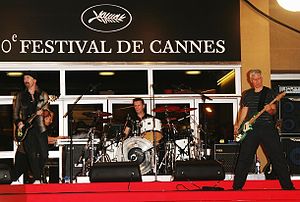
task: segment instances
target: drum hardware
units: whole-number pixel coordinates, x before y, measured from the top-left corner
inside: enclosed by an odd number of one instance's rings
[[[139,163],[142,175],[146,174],[152,170],[152,164],[153,158],[152,151],[154,147],[153,147],[152,143],[148,140],[139,136],[133,136],[135,137],[131,137],[124,140],[122,146],[118,148],[117,155],[117,160],[120,161],[133,161]]]
[[[180,110],[180,107],[172,105],[166,105],[164,106],[158,107],[154,109],[153,108],[153,112],[174,112]]]
[[[187,138],[179,140],[176,141],[180,141],[183,140],[183,145],[180,145],[174,141],[174,144],[177,149],[178,147],[179,152],[175,158],[175,159],[186,160],[190,160],[191,158],[190,145],[193,140],[191,140],[191,137],[187,137]],[[189,157],[187,158],[189,159],[185,159],[185,156]]]
[[[185,107],[182,109],[180,109],[175,112],[181,112],[188,113],[188,112],[196,110],[198,108],[189,108]]]
[[[94,142],[95,136],[95,127],[91,127],[88,133],[89,137],[87,142],[85,146],[83,148],[81,156],[80,156],[78,161],[77,164],[78,166],[81,162],[82,164],[82,169],[80,175],[82,176],[86,176],[90,169],[93,165],[95,162],[95,158],[94,160],[95,155],[94,153],[96,149],[95,144],[95,140]],[[88,150],[88,154],[87,158],[85,158],[85,154],[86,150]]]
[[[95,163],[102,162],[110,162],[111,160],[108,154],[107,153],[107,148],[110,146],[112,145],[110,145],[106,146],[106,141],[107,143],[106,136],[107,135],[102,135],[104,136],[100,142],[100,152],[101,154],[97,157],[96,158]]]
[[[92,112],[83,112],[82,114],[86,116],[87,117],[91,118],[100,117],[104,117],[111,116],[112,114],[107,112],[103,112],[99,110]]]
[[[175,146],[173,141],[169,141],[167,142],[166,142],[164,147],[165,151],[164,157],[162,159],[160,164],[159,165],[158,170],[160,170],[164,165],[164,174],[170,174],[174,170],[175,156]]]

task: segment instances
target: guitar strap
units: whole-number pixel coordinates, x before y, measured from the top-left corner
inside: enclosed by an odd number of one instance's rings
[[[264,86],[263,87],[263,88],[259,98],[259,101],[257,110],[258,112],[262,110],[263,109],[265,104],[264,105],[265,101],[265,100],[268,88]]]

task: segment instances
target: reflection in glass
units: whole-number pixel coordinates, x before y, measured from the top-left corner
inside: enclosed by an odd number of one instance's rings
[[[120,71],[113,71],[115,75],[103,76],[99,75],[99,71],[66,71],[66,95],[77,95],[86,94],[91,95],[95,94],[106,95],[117,95],[140,94],[148,94],[147,85],[147,71],[143,70],[124,71],[118,70]]]
[[[218,143],[222,138],[227,144],[228,140],[233,140],[233,114],[232,110],[233,107],[231,103],[211,103],[209,104],[199,104],[199,113],[200,121],[199,125],[203,131],[200,135],[201,140],[202,140],[207,143],[209,147],[214,148],[212,147],[214,143]]]
[[[165,103],[163,104],[156,104],[156,108],[153,110],[157,112],[156,113],[155,117],[161,120],[162,124],[162,129],[165,142],[166,141],[178,139],[181,139],[189,137],[193,131],[191,131],[190,120],[191,119],[189,115],[191,111],[186,109],[190,109],[190,105],[186,103],[180,103],[173,104],[175,103],[169,104]]]
[[[36,71],[38,76],[37,80],[38,82],[38,86],[50,94],[55,95],[59,95],[60,91],[60,78],[59,71]],[[1,83],[6,85],[0,85],[0,95],[14,95],[19,91],[24,89],[23,80],[23,76],[15,77],[7,76],[7,71],[0,71],[0,79]]]
[[[111,116],[106,113],[102,113],[103,111],[103,105],[101,104],[69,104],[68,107],[68,122],[73,124],[68,124],[69,126],[69,130],[68,136],[73,135],[73,138],[89,138],[88,135],[89,130],[93,127],[97,128],[96,129],[96,132],[95,137],[100,137],[103,133],[103,126],[111,120]]]
[[[235,94],[235,74],[234,70],[199,70],[199,74],[187,74],[188,70],[154,70],[153,74],[154,86],[154,92],[157,94],[198,94],[202,93],[211,94]]]
[[[12,105],[0,105],[0,147],[0,151],[12,151],[13,149],[13,136],[14,130],[13,132],[12,109]]]

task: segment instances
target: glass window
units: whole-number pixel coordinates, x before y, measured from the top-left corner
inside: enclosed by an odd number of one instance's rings
[[[10,72],[6,71],[0,71],[0,80],[2,85],[0,85],[0,95],[14,95],[19,91],[24,89],[23,78],[23,76],[19,74],[14,74],[12,75],[8,73],[19,73],[15,71]],[[38,86],[50,94],[57,95],[59,95],[60,91],[60,80],[59,71],[36,71],[38,76]],[[23,72],[18,72],[21,73]]]
[[[93,127],[95,127],[95,133],[96,131],[95,137],[99,137],[102,135],[103,131],[103,125],[108,122],[110,122],[111,116],[105,112],[103,112],[103,105],[101,104],[79,104],[75,105],[73,104],[69,104],[68,107],[69,114],[68,115],[68,119],[69,123],[73,123],[74,124],[69,124],[69,134],[73,134],[73,138],[89,138],[88,134],[89,130]],[[71,133],[71,129],[73,132]]]
[[[0,151],[12,151],[14,142],[13,143],[13,138],[14,130],[13,132],[12,109],[12,105],[0,105],[0,147]]]
[[[154,70],[153,74],[154,86],[154,92],[157,94],[196,94],[200,93],[223,94],[234,94],[236,89],[235,88],[235,74],[234,70],[202,70],[188,69],[186,70]]]
[[[52,124],[51,124],[49,129],[50,129],[52,133],[51,132],[50,136],[55,137],[59,136],[59,110],[58,112],[59,106],[55,104],[50,104],[49,108],[53,113],[54,111],[54,118]],[[49,149],[52,150],[59,150],[57,149],[59,148],[54,145],[49,145]]]
[[[66,95],[79,95],[84,94],[91,95],[95,94],[104,95],[117,95],[140,94],[148,94],[147,85],[147,70],[135,70],[133,71],[72,71],[66,71]]]
[[[163,104],[156,104],[156,106],[154,110],[156,113],[155,117],[161,120],[165,140],[174,139],[180,139],[189,137],[191,134],[190,118],[189,113],[190,115],[190,105],[187,103],[165,103]]]
[[[225,142],[225,144],[228,140],[232,140],[234,139],[233,134],[233,104],[231,103],[206,103],[202,104],[199,104],[199,125],[201,129],[202,133],[200,138],[206,142],[210,145],[213,146],[214,143],[218,143],[222,138]]]

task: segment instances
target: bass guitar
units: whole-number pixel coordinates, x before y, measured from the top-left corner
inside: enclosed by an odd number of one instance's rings
[[[253,125],[257,119],[258,118],[266,111],[264,107],[263,109],[253,116],[250,120],[246,122],[240,127],[238,135],[236,137],[236,142],[241,142],[246,136],[248,131],[252,130],[253,129]],[[270,105],[283,98],[286,94],[286,92],[282,92],[279,94],[269,103]]]
[[[31,114],[31,116],[25,121],[24,122],[24,126],[21,128],[16,127],[15,135],[16,139],[16,141],[21,142],[24,140],[27,134],[29,129],[32,128],[32,124],[33,120],[37,117],[37,112],[40,110],[45,109],[47,105],[51,102],[53,102],[57,100],[59,96],[50,95],[49,98],[48,102],[44,103],[35,113]]]

